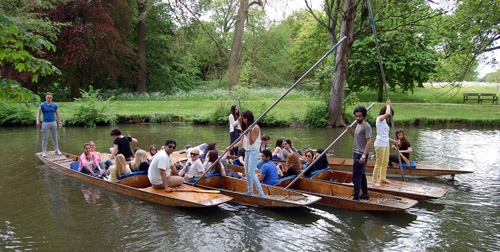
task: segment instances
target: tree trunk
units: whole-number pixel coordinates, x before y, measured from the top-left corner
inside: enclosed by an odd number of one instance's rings
[[[146,48],[146,28],[145,24],[146,16],[146,0],[137,0],[138,8],[138,38],[139,50],[138,54],[140,67],[139,72],[137,78],[137,93],[143,93],[147,92],[146,84],[147,76],[147,71]]]
[[[384,88],[383,79],[381,78],[379,79],[378,88],[378,93],[377,100],[378,102],[382,102],[383,98]]]
[[[356,9],[359,3],[357,0],[344,0],[343,10],[344,12],[340,29],[340,37],[347,37],[345,41],[336,49],[335,56],[335,64],[334,71],[331,83],[331,94],[328,107],[328,111],[329,117],[327,121],[327,126],[346,126],[343,118],[342,109],[344,93],[344,88],[347,76],[348,68],[348,60],[352,49],[353,39],[353,26],[356,13]],[[332,45],[334,45],[334,38],[331,37]]]
[[[241,49],[242,43],[242,39],[244,32],[244,27],[246,18],[248,14],[249,4],[249,0],[239,0],[240,4],[237,18],[235,23],[234,36],[229,57],[228,70],[228,88],[230,92],[238,83],[238,69],[239,53]]]

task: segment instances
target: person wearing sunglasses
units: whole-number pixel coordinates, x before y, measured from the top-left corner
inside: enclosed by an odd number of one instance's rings
[[[147,153],[148,155],[147,154],[147,159],[148,163],[151,163],[152,160],[155,155],[157,154],[158,150],[155,144],[151,144],[153,145],[150,145],[149,153]]]
[[[162,150],[161,150],[154,156],[148,171],[148,178],[153,187],[159,189],[163,189],[167,192],[172,192],[173,189],[170,187],[174,187],[182,185],[184,181],[182,177],[179,174],[170,156],[174,151],[176,147],[176,142],[173,140],[167,140]]]
[[[192,183],[194,177],[199,177],[203,174],[205,170],[200,158],[200,150],[196,147],[195,147],[191,149],[190,154],[190,158],[187,162],[184,168],[179,172],[180,176],[184,176],[184,181],[188,183]]]

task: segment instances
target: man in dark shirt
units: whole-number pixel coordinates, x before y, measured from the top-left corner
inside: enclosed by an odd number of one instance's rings
[[[133,154],[131,149],[130,142],[138,143],[138,140],[130,136],[123,136],[120,130],[121,129],[116,128],[111,131],[110,135],[114,138],[113,145],[113,150],[110,159],[114,159],[117,154],[121,154],[125,156],[126,161],[131,161],[133,157]]]

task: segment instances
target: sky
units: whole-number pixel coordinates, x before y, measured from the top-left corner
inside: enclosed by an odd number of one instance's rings
[[[292,0],[284,1],[287,3],[283,3],[283,0],[281,1],[271,1],[271,8],[268,8],[266,11],[269,17],[277,20],[282,19],[291,14],[293,11],[307,8],[303,0]],[[477,69],[480,78],[491,72],[495,72],[496,70],[500,69],[500,65],[489,65],[482,63],[480,63]],[[324,0],[307,0],[311,5],[313,9],[321,9],[321,6]],[[490,59],[494,57],[498,61],[500,61],[500,50],[498,50],[493,53],[485,54]],[[434,2],[439,2],[438,0]]]

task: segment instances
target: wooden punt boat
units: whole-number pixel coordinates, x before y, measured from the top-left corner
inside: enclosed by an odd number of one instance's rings
[[[399,211],[408,209],[419,202],[415,200],[390,194],[384,191],[375,191],[370,188],[369,189],[370,200],[362,200],[358,201],[352,200],[352,185],[335,184],[329,181],[321,181],[316,179],[300,178],[291,188],[291,190],[314,195],[321,197],[321,199],[318,204],[354,210],[377,211]],[[286,187],[295,178],[291,178],[282,180],[276,184],[280,187]],[[232,165],[228,164],[228,168],[235,170],[237,172],[244,172],[244,167]],[[320,172],[314,176],[321,174],[324,178],[329,172],[329,170]]]
[[[352,200],[352,187],[331,183],[305,178],[300,178],[289,188],[296,191],[316,195],[322,197],[318,204],[345,209],[365,211],[402,211],[410,208],[416,205],[419,202],[416,200],[372,191],[368,190],[370,198],[369,200]],[[289,178],[281,181],[277,186],[285,187],[292,182],[294,178]]]
[[[66,175],[107,188],[114,190],[118,192],[145,200],[169,206],[180,207],[213,207],[232,200],[232,198],[216,191],[201,191],[197,188],[189,185],[182,185],[176,188],[177,192],[168,193],[161,189],[156,189],[151,186],[146,175],[139,175],[131,176],[121,180],[117,183],[111,182],[76,171],[70,168],[71,163],[78,160],[79,156],[66,153],[60,156],[56,155],[50,151],[44,159],[39,152],[35,154],[41,161],[51,168]]]
[[[461,174],[472,173],[474,170],[462,168],[450,166],[445,166],[426,164],[416,164],[416,168],[403,168],[404,178],[419,178],[437,176],[451,175],[452,179],[456,174]],[[330,168],[337,171],[352,172],[353,159],[344,158],[328,158]],[[387,167],[387,177],[395,177],[399,178],[402,176],[400,167]],[[375,161],[373,160],[368,160],[365,171],[367,175],[371,175],[373,172]]]
[[[212,176],[208,176],[196,182],[196,186],[202,188],[220,190],[222,194],[232,197],[234,202],[250,205],[269,208],[284,208],[301,207],[309,205],[319,201],[320,197],[294,191],[284,189],[284,188],[274,186],[262,185],[262,188],[267,198],[260,198],[256,196],[258,191],[254,188],[254,196],[250,196],[245,194],[247,190],[247,185],[246,180],[228,177]]]
[[[379,187],[376,187],[372,181],[371,176],[367,176],[368,186],[369,191],[378,192],[385,194],[414,199],[419,200],[435,199],[443,197],[448,192],[446,188],[437,187],[415,183],[405,182],[397,180],[391,180],[392,184],[383,184]],[[328,183],[333,183],[351,187],[352,189],[352,173],[331,170],[329,169],[320,171],[312,176],[311,179],[322,181]],[[228,165],[228,168],[235,170],[235,171],[244,173],[244,167],[240,166]]]
[[[378,192],[397,196],[420,200],[435,199],[443,197],[448,192],[446,188],[437,187],[415,183],[406,182],[398,180],[391,180],[391,184],[386,184],[382,183],[380,187],[376,187],[372,181],[372,177],[367,175],[368,187],[369,191]],[[331,170],[326,170],[320,171],[311,177],[311,179],[330,183],[334,183],[344,185],[351,187],[353,186],[352,179],[352,174],[344,172]]]

